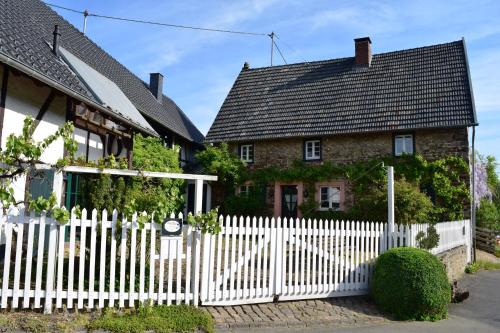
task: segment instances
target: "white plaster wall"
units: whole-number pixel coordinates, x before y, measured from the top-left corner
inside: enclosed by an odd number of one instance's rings
[[[35,118],[50,92],[50,88],[43,86],[38,86],[30,79],[22,75],[15,75],[11,72],[9,76],[5,111],[4,118],[4,124],[2,132],[2,149],[5,149],[6,140],[8,136],[13,133],[17,135],[21,134],[24,120],[27,115]],[[45,115],[34,132],[33,136],[34,140],[39,141],[54,133],[65,121],[65,114],[66,102],[64,96],[56,95]],[[58,139],[48,147],[41,157],[42,162],[53,164],[64,155],[64,148],[62,139]],[[24,200],[25,177],[21,177],[13,184],[16,200]],[[62,189],[53,189],[59,194]]]

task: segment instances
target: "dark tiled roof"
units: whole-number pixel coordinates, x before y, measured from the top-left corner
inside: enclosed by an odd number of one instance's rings
[[[374,55],[370,67],[354,65],[354,57],[306,63],[242,70],[222,106],[206,137],[207,142],[254,140],[276,138],[412,129],[466,126],[474,124],[474,115],[467,71],[467,64],[463,41]]]
[[[136,76],[68,22],[39,0],[0,0],[0,52],[9,57],[15,59],[21,63],[80,94],[92,99],[92,96],[69,69],[55,57],[46,42],[52,42],[52,34],[55,24],[59,24],[61,35],[61,45],[66,49],[115,83],[142,114],[154,119],[162,125],[190,141],[203,142],[203,136],[176,104],[170,98],[164,98],[161,105],[149,91],[147,84]]]

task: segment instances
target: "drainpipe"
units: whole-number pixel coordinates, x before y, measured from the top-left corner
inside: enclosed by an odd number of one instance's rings
[[[471,232],[472,236],[472,254],[473,262],[477,261],[476,260],[476,208],[475,201],[476,203],[475,192],[475,125],[472,128],[472,205],[471,214],[472,228]]]

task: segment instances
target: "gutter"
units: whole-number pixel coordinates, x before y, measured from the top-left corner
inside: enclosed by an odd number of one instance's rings
[[[132,122],[128,119],[113,112],[83,95],[75,92],[61,84],[53,80],[45,75],[34,70],[22,63],[9,57],[2,53],[0,53],[0,61],[48,85],[49,86],[62,92],[69,96],[81,101],[107,115],[133,127],[135,129],[143,133],[157,137],[160,136],[156,133],[148,130]]]

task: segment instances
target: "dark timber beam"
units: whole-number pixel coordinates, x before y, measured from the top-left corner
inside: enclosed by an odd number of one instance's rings
[[[34,121],[34,123],[32,129],[32,133],[34,133],[34,132],[50,106],[56,94],[54,90],[51,90],[48,96],[43,104],[40,109]]]
[[[8,66],[4,64],[4,70],[2,78],[2,84],[0,94],[0,146],[1,148],[2,141],[2,137],[4,121],[4,116],[6,103],[7,91],[9,74],[10,70]]]

